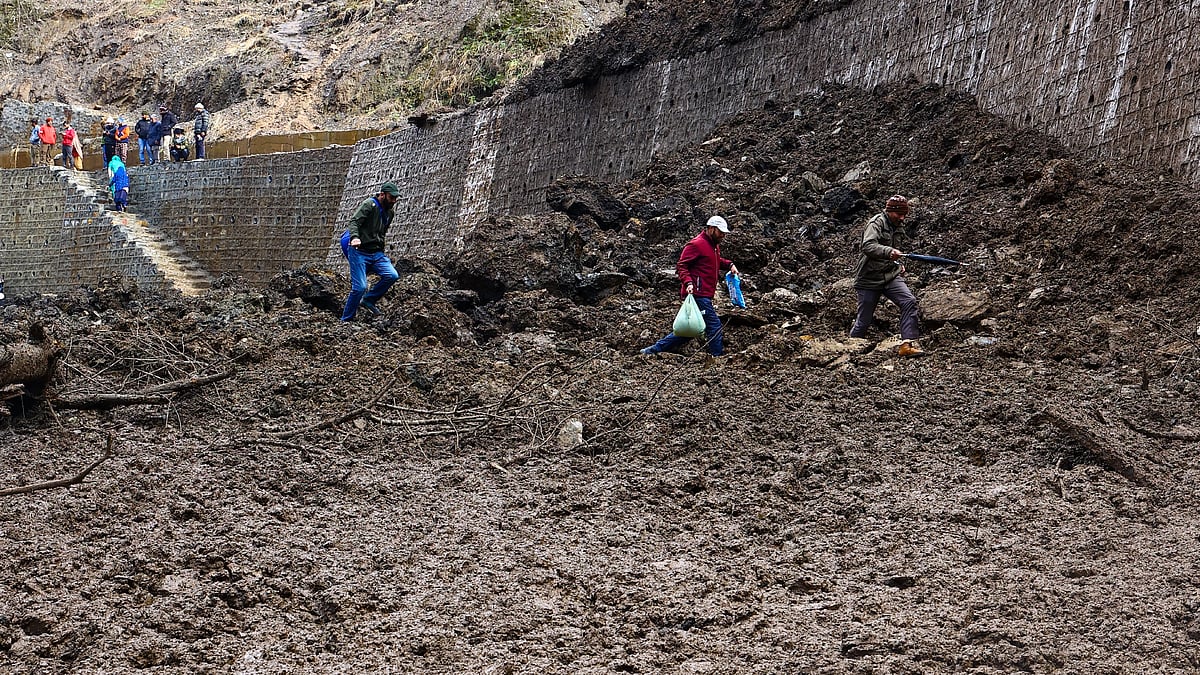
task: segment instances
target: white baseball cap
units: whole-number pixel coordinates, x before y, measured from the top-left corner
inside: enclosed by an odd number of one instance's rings
[[[723,217],[716,215],[708,219],[705,227],[714,227],[723,233],[729,233],[730,231],[727,221]]]

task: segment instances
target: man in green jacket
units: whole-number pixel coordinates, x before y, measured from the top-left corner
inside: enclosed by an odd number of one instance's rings
[[[910,211],[909,199],[901,195],[894,195],[887,200],[884,212],[874,216],[868,221],[863,234],[860,259],[856,268],[854,287],[857,295],[857,315],[850,333],[850,337],[863,338],[873,322],[874,311],[882,296],[896,304],[900,313],[900,329],[902,341],[897,352],[902,357],[922,356],[924,352],[917,341],[919,337],[919,309],[917,300],[903,278],[904,267],[898,262],[904,253],[897,247],[904,237],[903,224]]]
[[[341,321],[353,321],[360,305],[373,315],[381,314],[375,305],[398,279],[398,274],[390,260],[384,252],[386,236],[394,215],[394,207],[398,200],[400,193],[395,183],[385,182],[376,196],[364,200],[352,216],[346,232],[341,237],[342,250],[348,261],[352,288],[341,316]],[[374,272],[379,278],[367,292],[367,272]]]

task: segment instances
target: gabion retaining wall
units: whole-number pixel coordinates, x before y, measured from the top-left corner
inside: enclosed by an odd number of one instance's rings
[[[55,169],[43,168],[0,171],[0,277],[5,281],[5,294],[12,296],[64,291],[85,284],[94,284],[106,276],[117,273],[136,280],[147,288],[164,288],[166,282],[151,261],[108,220],[93,199],[70,185]]]
[[[739,112],[817,89],[826,80],[866,87],[910,77],[975,94],[982,108],[1018,123],[1039,128],[1097,156],[1156,166],[1194,181],[1200,180],[1200,115],[1195,107],[1200,84],[1197,53],[1200,4],[1179,2],[1151,3],[1138,0],[1067,0],[1042,6],[1014,0],[862,0],[803,24],[750,41],[507,106],[476,110],[423,129],[412,128],[357,144],[342,199],[339,223],[384,180],[396,180],[404,192],[390,238],[396,250],[433,253],[463,237],[476,222],[494,212],[527,213],[544,209],[545,187],[558,176],[584,174],[610,180],[630,177],[658,153],[703,140],[713,127]]]
[[[333,240],[336,214],[352,152],[351,147],[337,147],[320,150],[294,152],[131,168],[131,208],[163,231],[212,274],[233,273],[252,283],[263,284],[280,271],[324,258]]]

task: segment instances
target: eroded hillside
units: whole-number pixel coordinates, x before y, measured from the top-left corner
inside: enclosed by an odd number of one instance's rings
[[[0,488],[71,476],[103,455],[110,437],[115,451],[79,485],[0,497],[0,671],[19,673],[277,673],[1188,672],[1200,667],[1200,595],[1197,591],[1198,388],[1196,194],[1184,185],[1068,153],[1051,139],[980,114],[969,98],[904,82],[869,92],[838,88],[746,113],[622,185],[572,178],[553,186],[554,215],[498,219],[459,254],[397,261],[403,275],[376,319],[352,325],[336,321],[346,282],[320,265],[280,276],[264,291],[225,278],[203,299],[155,296],[118,282],[4,306],[3,344],[61,346],[58,372],[46,393],[11,401],[13,418],[0,437]],[[912,249],[969,261],[961,268],[914,266],[907,273],[924,306],[925,359],[895,358],[895,310],[885,308],[867,341],[846,339],[854,301],[846,280],[861,223],[894,191],[917,198]],[[731,356],[709,361],[692,348],[653,360],[635,352],[666,330],[679,300],[670,269],[683,243],[714,210],[735,225],[724,252],[745,270],[750,308],[734,311],[721,301]],[[150,396],[141,403],[82,410],[78,401],[114,393]]]
[[[243,138],[257,134],[333,129],[384,128],[401,124],[416,110],[439,110],[470,105],[524,75],[560,48],[623,12],[624,3],[618,0],[559,1],[495,0],[384,2],[373,0],[242,2],[207,0],[184,2],[82,2],[6,0],[6,21],[0,24],[0,42],[7,43],[8,57],[0,60],[0,100],[5,100],[4,143],[24,142],[27,104],[58,104],[128,115],[166,102],[187,116],[198,100],[217,113],[219,138]]]

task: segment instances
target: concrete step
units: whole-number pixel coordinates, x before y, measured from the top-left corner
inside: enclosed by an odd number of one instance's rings
[[[185,295],[196,295],[211,287],[212,277],[200,264],[190,258],[182,247],[136,212],[137,200],[131,200],[125,212],[116,211],[109,196],[107,180],[101,175],[71,172],[59,167],[66,177],[66,184],[95,205],[97,217],[105,218],[124,233],[127,240],[139,248],[157,269],[164,280]]]

